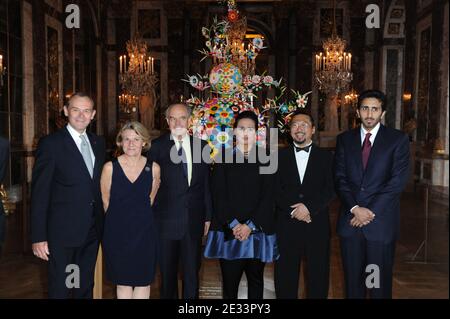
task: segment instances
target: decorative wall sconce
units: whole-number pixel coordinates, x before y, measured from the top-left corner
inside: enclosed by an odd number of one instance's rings
[[[438,138],[435,140],[434,147],[434,153],[439,154],[445,154],[445,146],[443,141],[442,138]]]
[[[407,102],[411,101],[412,95],[411,93],[405,92],[403,95],[403,101],[406,102]]]

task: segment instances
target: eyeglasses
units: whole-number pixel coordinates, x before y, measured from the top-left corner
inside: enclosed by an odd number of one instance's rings
[[[303,122],[295,122],[291,124],[291,128],[295,129],[299,128],[306,129],[310,127],[311,125],[311,124],[301,121]]]

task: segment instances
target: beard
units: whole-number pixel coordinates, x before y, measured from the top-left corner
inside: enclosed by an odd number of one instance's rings
[[[375,127],[380,121],[380,119],[377,120],[373,118],[365,118],[362,122],[366,128],[370,128],[371,129]]]
[[[306,140],[306,135],[304,134],[298,133],[300,134],[294,134],[292,137],[294,142],[300,145],[301,144],[303,144]]]

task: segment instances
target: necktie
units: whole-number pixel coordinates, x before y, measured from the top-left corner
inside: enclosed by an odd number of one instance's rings
[[[91,177],[93,177],[93,166],[91,154],[89,144],[87,143],[86,136],[84,135],[80,135],[81,142],[81,146],[80,148],[82,156],[85,162],[87,168]]]
[[[182,146],[183,141],[181,139],[179,142],[178,156],[180,156],[182,163],[183,171],[186,178],[187,179],[188,179],[188,175],[187,160],[186,155]]]
[[[298,147],[294,145],[296,152],[304,151],[308,153],[309,153],[310,147],[311,149],[312,144],[309,145],[305,147]]]
[[[364,171],[366,169],[367,163],[370,155],[371,149],[371,144],[370,139],[371,133],[367,133],[364,140],[362,148],[362,159]]]

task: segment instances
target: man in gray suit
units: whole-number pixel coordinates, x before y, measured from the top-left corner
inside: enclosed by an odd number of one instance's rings
[[[1,184],[6,174],[6,169],[8,161],[9,151],[9,141],[1,137],[0,138],[0,184]],[[6,221],[5,218],[5,214],[2,202],[0,201],[0,256],[1,258],[2,247],[3,241],[4,243],[5,231],[5,225]]]

